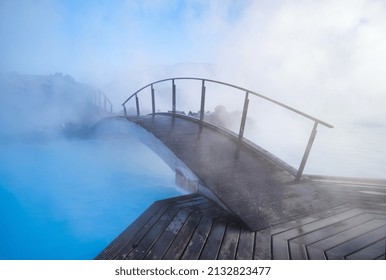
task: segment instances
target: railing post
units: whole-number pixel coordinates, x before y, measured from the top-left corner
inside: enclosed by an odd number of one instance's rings
[[[202,80],[202,85],[201,98],[200,115],[200,122],[203,122],[204,118],[205,106],[205,95],[206,93],[205,80]]]
[[[240,127],[239,135],[239,139],[242,139],[243,137],[245,127],[246,119],[249,103],[249,92],[247,91],[245,95],[244,105],[243,110],[241,122]]]
[[[175,114],[176,112],[176,88],[175,81],[176,80],[172,79],[172,113]]]
[[[141,115],[140,114],[139,103],[139,99],[137,95],[135,95],[136,100],[136,104],[137,116]]]
[[[307,160],[313,144],[314,140],[316,136],[318,123],[319,122],[315,121],[310,137],[305,151],[300,165],[295,180],[298,181],[300,180],[304,170]]]
[[[151,87],[151,91],[152,105],[152,113],[154,117],[155,114],[155,101],[154,88],[152,83]]]

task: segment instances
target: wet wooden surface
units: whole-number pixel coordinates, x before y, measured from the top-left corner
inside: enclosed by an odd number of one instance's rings
[[[341,205],[310,213],[305,213],[300,217],[290,220],[284,221],[277,225],[256,231],[251,231],[237,218],[221,208],[214,202],[198,194],[193,194],[156,202],[99,254],[96,259],[185,259],[193,260],[200,259],[236,259],[240,260],[263,259],[351,259],[374,259],[384,260],[386,244],[386,205],[382,195],[362,197],[362,203],[349,203],[342,201]],[[338,195],[343,195],[340,190],[329,183],[330,191]],[[386,196],[386,190],[384,186],[379,192]],[[357,197],[361,195],[360,191],[355,187]],[[366,191],[367,187],[362,187],[361,191]]]
[[[264,152],[253,149],[226,133],[207,125],[202,125],[198,122],[190,119],[161,114],[153,116],[130,117],[129,120],[139,125],[156,137],[189,168],[220,201],[227,206],[231,213],[239,217],[252,231],[275,225],[283,220],[287,220],[306,211],[314,211],[327,204],[333,206],[339,203],[322,189],[315,189],[308,186],[293,188],[285,188],[285,186],[293,184],[296,177],[285,169],[279,160],[268,156]]]
[[[198,176],[201,181],[228,207],[228,212],[216,203],[200,194],[194,194],[156,202],[95,258],[98,259],[381,259],[385,260],[386,242],[386,184],[383,180],[376,183],[358,180],[353,181],[305,178],[300,182],[294,182],[294,176],[277,162],[249,148],[228,136],[210,127],[201,126],[196,122],[168,116],[156,115],[131,119],[157,137]]]

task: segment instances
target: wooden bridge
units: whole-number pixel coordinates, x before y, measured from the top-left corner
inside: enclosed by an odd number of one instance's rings
[[[183,78],[175,78],[155,82],[144,87],[130,97],[123,105],[133,98],[136,104],[135,116],[128,116],[126,109],[123,118],[135,123],[158,141],[163,148],[154,148],[176,172],[177,183],[190,190],[193,194],[156,202],[95,258],[98,259],[385,259],[386,243],[386,182],[382,180],[369,180],[303,175],[303,171],[315,137],[317,125],[332,126],[286,105],[245,89],[216,81],[192,78],[184,78],[201,81],[201,109],[195,117],[184,116],[177,109],[176,81]],[[297,170],[243,137],[250,95],[262,98],[314,122],[314,126],[301,163]],[[238,134],[204,121],[206,84],[210,82],[232,87],[245,93],[241,122]],[[171,81],[172,111],[165,113],[156,113],[154,84]],[[138,93],[150,87],[152,109],[150,114],[140,115]]]

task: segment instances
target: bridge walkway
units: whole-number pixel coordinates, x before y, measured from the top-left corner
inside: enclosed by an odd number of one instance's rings
[[[164,115],[131,117],[131,120],[153,134],[191,169],[205,185],[228,208],[225,209],[209,198],[198,193],[157,201],[98,255],[95,259],[292,259],[385,259],[386,245],[386,185],[384,181],[347,180],[334,178],[330,180],[315,177],[305,178],[298,182],[294,181],[294,176],[282,162],[249,147],[219,130],[184,118]]]
[[[134,122],[153,134],[157,138],[183,162],[187,165],[190,169],[217,198],[228,208],[229,212],[239,218],[251,231],[269,227],[307,212],[314,212],[324,207],[337,205],[341,202],[335,200],[326,192],[322,189],[296,185],[295,177],[288,169],[283,162],[266,152],[253,149],[237,139],[218,129],[207,125],[203,125],[196,121],[176,116],[159,114],[136,117],[130,117],[129,120]]]

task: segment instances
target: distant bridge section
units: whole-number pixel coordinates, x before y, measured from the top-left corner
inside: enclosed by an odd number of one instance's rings
[[[105,112],[109,113],[113,113],[113,106],[111,102],[107,96],[102,92],[99,90],[94,90],[89,93],[88,98],[89,103],[102,110]]]

